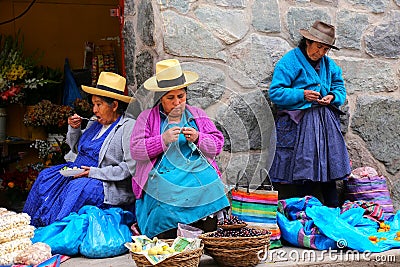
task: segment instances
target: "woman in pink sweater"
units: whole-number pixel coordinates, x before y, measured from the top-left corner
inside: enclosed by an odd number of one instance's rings
[[[224,186],[220,179],[220,173],[214,158],[222,151],[224,137],[203,110],[186,104],[186,87],[198,79],[198,75],[194,72],[182,71],[178,60],[171,59],[158,62],[156,66],[156,75],[147,80],[144,84],[145,89],[155,92],[156,105],[152,108],[142,112],[138,117],[131,136],[131,154],[136,163],[136,172],[132,180],[133,190],[136,197],[136,215],[140,231],[149,237],[172,238],[176,237],[177,223],[190,224],[205,231],[216,230],[217,218],[223,219],[223,209],[229,206],[229,202],[225,194]]]

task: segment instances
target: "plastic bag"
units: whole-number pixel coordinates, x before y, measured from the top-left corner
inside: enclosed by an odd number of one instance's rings
[[[94,206],[84,206],[79,212],[79,214],[87,214],[88,222],[87,232],[80,247],[80,253],[89,258],[105,258],[120,255],[128,251],[124,244],[125,243],[131,241],[131,232],[128,226],[132,224],[134,217],[132,213],[128,211],[124,211],[120,208],[111,208],[106,210],[102,210]]]
[[[303,198],[292,198],[278,201],[278,208],[277,219],[282,238],[289,242],[291,244],[298,247],[311,248],[321,250],[332,248],[335,249],[337,248],[335,241],[320,232],[319,228],[315,225],[313,220],[306,213],[306,208],[314,206],[322,206],[321,202],[315,197],[307,196]]]
[[[57,221],[47,226],[39,228],[35,230],[35,234],[32,239],[32,243],[41,242],[48,244],[51,248],[53,254],[59,254],[71,256],[79,254],[79,247],[86,233],[88,225],[87,215],[81,216],[75,213],[71,213],[71,214],[60,221]]]
[[[73,107],[73,102],[78,98],[82,99],[82,96],[76,83],[71,69],[70,68],[69,62],[67,58],[65,59],[64,68],[64,78],[65,80],[63,98],[63,105],[67,105]]]
[[[181,237],[190,238],[196,238],[204,232],[200,229],[189,225],[178,223],[177,236]]]

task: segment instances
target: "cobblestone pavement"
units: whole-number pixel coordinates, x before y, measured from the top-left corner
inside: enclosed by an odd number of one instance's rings
[[[323,251],[309,250],[290,247],[284,247],[269,251],[267,259],[260,262],[256,267],[263,267],[272,266],[277,267],[300,266],[319,266],[338,267],[350,266],[354,267],[358,266],[362,267],[383,266],[400,266],[400,249],[395,249],[380,253],[362,253],[355,251]],[[61,267],[133,267],[137,267],[129,254],[125,254],[117,257],[100,259],[90,259],[79,257],[72,258],[61,264]],[[200,262],[200,267],[213,267],[218,266],[214,260],[207,255],[203,255]]]

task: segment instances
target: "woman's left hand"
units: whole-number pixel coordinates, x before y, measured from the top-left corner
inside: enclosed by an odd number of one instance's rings
[[[331,100],[332,102],[333,96],[331,95],[327,95],[325,96],[321,99],[318,99],[317,102],[321,105],[326,105],[330,104]]]
[[[182,129],[182,133],[183,133],[187,141],[192,142],[196,142],[199,136],[199,134],[196,129],[195,129],[191,127],[183,127]]]
[[[83,172],[78,174],[74,176],[74,178],[87,177],[88,177],[90,171],[90,167],[86,166],[81,166],[81,169],[85,170]]]

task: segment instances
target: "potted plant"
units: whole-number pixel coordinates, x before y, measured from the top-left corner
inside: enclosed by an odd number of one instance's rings
[[[1,195],[5,197],[3,205],[7,208],[12,209],[16,211],[22,211],[23,206],[30,190],[38,174],[43,168],[43,163],[37,163],[35,164],[29,164],[22,168],[18,168],[12,171],[6,171],[0,175],[0,189]]]
[[[83,117],[89,118],[93,116],[93,109],[92,104],[91,104],[85,99],[83,99],[77,98],[73,103],[75,113]]]
[[[37,149],[38,151],[38,157],[43,160],[44,166],[47,167],[49,166],[61,164],[66,162],[64,158],[64,157],[68,152],[70,149],[67,143],[66,144],[66,139],[64,135],[61,139],[56,139],[56,143],[53,143],[47,140],[35,140],[33,144],[31,144],[31,147]]]
[[[34,104],[39,101],[38,97],[52,95],[41,89],[59,83],[60,77],[56,72],[44,67],[38,67],[37,63],[41,57],[35,54],[27,56],[23,54],[23,40],[18,33],[16,36],[10,36],[0,35],[0,142],[6,139],[6,120],[7,112],[6,107],[10,108],[13,115],[13,119],[22,120],[22,116],[17,116],[24,113],[20,111],[23,107],[22,104]],[[20,132],[11,126],[10,132]],[[20,123],[11,122],[11,125],[15,125],[19,128]],[[15,104],[21,104],[16,106]]]
[[[63,76],[62,72],[58,69],[54,69],[49,67],[41,66],[36,66],[33,68],[33,72],[37,78],[36,79],[41,82],[33,86],[27,87],[24,91],[24,96],[23,103],[27,106],[35,105],[44,99],[51,101],[53,103],[57,103],[61,99],[62,89],[63,91],[62,84]]]
[[[25,126],[37,128],[31,133],[34,134],[41,126],[45,131],[46,133],[65,134],[67,131],[68,124],[67,121],[69,116],[73,115],[74,112],[72,107],[63,105],[59,105],[55,104],[48,100],[43,100],[35,105],[25,113],[23,120]],[[32,135],[30,140],[41,139],[47,139],[47,135],[45,138],[36,138]]]

